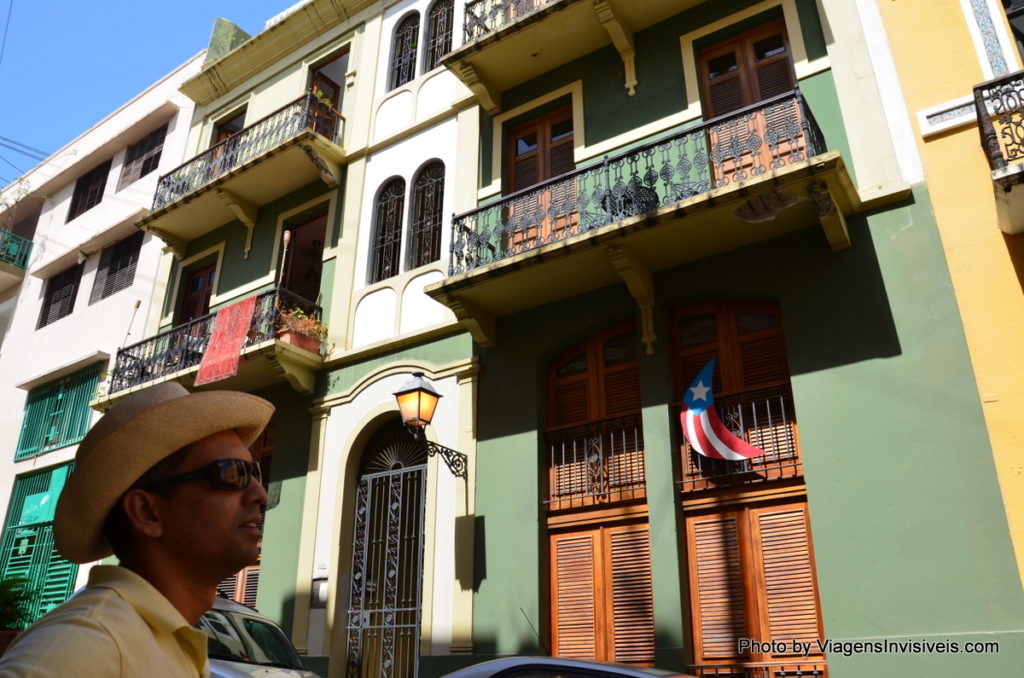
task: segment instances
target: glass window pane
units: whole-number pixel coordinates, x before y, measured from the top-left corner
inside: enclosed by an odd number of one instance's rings
[[[606,340],[604,344],[604,366],[611,366],[620,364],[638,359],[638,338],[635,330],[634,329]]]
[[[739,334],[743,335],[779,327],[779,320],[777,316],[771,314],[749,313],[737,313],[737,325]]]
[[[680,346],[695,346],[712,342],[717,340],[717,323],[714,314],[687,316],[680,319],[679,326]]]
[[[759,61],[785,52],[785,44],[781,34],[777,34],[754,43],[754,48],[755,60]]]
[[[731,52],[712,59],[708,60],[708,78],[713,79],[737,70],[738,66],[735,52]]]
[[[536,131],[517,138],[516,141],[516,154],[521,155],[537,149],[537,144],[538,144]]]
[[[566,377],[585,373],[587,370],[587,359],[585,351],[574,357],[556,371],[556,378]]]
[[[572,135],[573,133],[572,118],[567,118],[567,119],[554,123],[551,128],[551,141],[557,141]]]

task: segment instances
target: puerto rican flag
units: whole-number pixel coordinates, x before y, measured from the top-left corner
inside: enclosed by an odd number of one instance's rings
[[[729,431],[717,415],[714,405],[712,387],[715,358],[711,358],[694,380],[684,395],[684,408],[681,414],[682,429],[691,446],[700,454],[708,458],[736,461],[752,458],[764,454],[764,451],[742,440]]]

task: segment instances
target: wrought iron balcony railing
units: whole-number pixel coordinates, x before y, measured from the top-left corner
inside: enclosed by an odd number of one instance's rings
[[[759,483],[779,479],[803,476],[791,390],[788,385],[784,385],[721,396],[715,394],[715,409],[720,419],[731,432],[751,444],[765,451],[763,455],[742,461],[730,461],[708,458],[696,452],[680,433],[682,461],[682,479],[678,482],[683,493],[715,488]],[[678,422],[682,406],[680,402],[673,407],[674,421]]]
[[[826,150],[822,134],[799,90],[795,90],[592,164],[509,195],[493,203],[453,217],[453,229],[449,275],[463,273],[557,241],[735,184],[804,160]]]
[[[554,0],[477,0],[465,4],[465,25],[464,29],[465,43],[468,43],[514,22],[536,9]]]
[[[715,664],[691,665],[688,670],[696,676],[706,678],[826,678],[828,674],[826,661],[803,661],[801,662],[752,662],[740,664]]]
[[[28,239],[6,230],[0,230],[0,261],[7,263],[21,269],[26,269],[28,265],[29,257],[31,253],[33,242]]]
[[[992,171],[1004,168],[1009,164],[1024,161],[1024,71],[1019,71],[1014,73],[987,81],[974,87],[974,98],[982,144]]]
[[[153,204],[154,210],[177,200],[234,169],[264,154],[302,131],[312,130],[332,142],[336,140],[344,117],[331,106],[318,100],[312,93],[308,93],[249,126],[161,177],[158,183]]]
[[[550,510],[573,508],[609,502],[643,498],[645,493],[644,443],[641,416],[637,414],[546,432],[545,438],[548,460],[548,498],[546,502]]]
[[[216,313],[210,313],[163,332],[143,341],[118,350],[115,366],[112,372],[109,393],[115,393],[199,365],[206,350],[213,328]],[[280,311],[298,308],[311,317],[321,317],[321,307],[284,289],[276,288],[256,296],[256,306],[243,347],[252,346],[273,338],[278,329]]]

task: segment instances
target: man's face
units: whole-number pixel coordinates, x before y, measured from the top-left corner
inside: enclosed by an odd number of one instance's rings
[[[217,490],[204,478],[178,484],[169,495],[160,499],[165,508],[164,536],[169,556],[194,575],[213,584],[247,566],[257,563],[260,550],[262,508],[268,498],[263,486],[254,479],[245,490]],[[189,446],[186,456],[176,473],[184,473],[202,468],[216,459],[235,458],[251,461],[252,455],[233,430],[211,435]]]

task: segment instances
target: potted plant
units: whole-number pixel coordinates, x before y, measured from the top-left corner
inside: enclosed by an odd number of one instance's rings
[[[20,631],[27,627],[33,620],[33,604],[35,600],[36,593],[29,580],[22,577],[11,577],[0,580],[0,656],[4,652]]]
[[[314,353],[319,353],[321,344],[328,334],[328,328],[314,315],[310,315],[297,306],[291,309],[279,309],[277,323],[277,336],[281,340]]]

